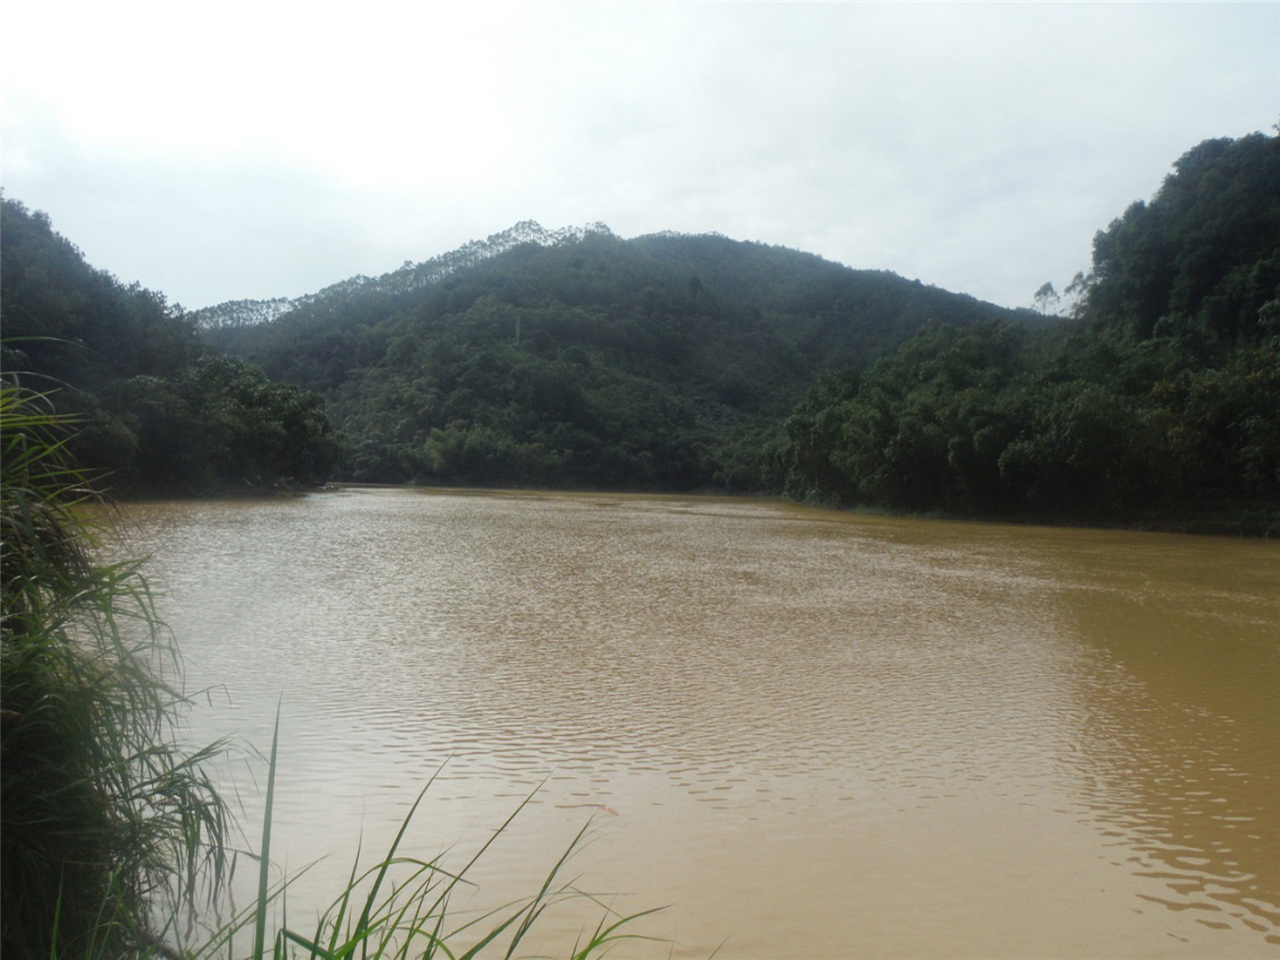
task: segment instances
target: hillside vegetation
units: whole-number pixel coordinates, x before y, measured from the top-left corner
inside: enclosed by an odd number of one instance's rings
[[[317,483],[329,476],[338,452],[318,397],[267,379],[258,368],[214,352],[200,341],[193,321],[158,294],[89,267],[78,248],[54,231],[48,217],[5,198],[0,209],[0,322],[3,328],[3,371],[5,380],[47,395],[55,412],[76,417],[79,430],[70,442],[75,461],[100,473],[97,479],[118,494],[193,494],[262,492]]]
[[[932,326],[866,372],[845,370],[814,388],[787,421],[787,491],[831,502],[959,513],[1280,533],[1280,139],[1259,134],[1235,140],[1207,140],[1183,156],[1150,202],[1137,202],[1095,238],[1092,270],[1075,281],[1084,293],[1077,312],[1045,343],[1015,326],[992,322],[961,330]]]
[[[380,277],[355,277],[300,299],[232,302],[186,315],[159,296],[93,270],[43,216],[4,201],[2,292],[6,374],[58,387],[57,406],[86,418],[79,451],[84,462],[112,470],[124,491],[209,492],[339,480],[646,490],[709,490],[777,493],[828,504],[1059,521],[1278,532],[1280,518],[1280,138],[1256,134],[1204,142],[1183,155],[1150,201],[1138,201],[1095,237],[1092,266],[1069,285],[1071,309],[1050,316],[1060,299],[1048,283],[1035,297],[1043,312],[1008,310],[883,272],[854,270],[806,253],[713,235],[656,234],[624,241],[601,225],[550,233],[532,222]]]
[[[343,475],[354,480],[641,489],[764,489],[778,484],[767,477],[766,452],[775,429],[820,373],[848,364],[861,366],[892,350],[932,319],[960,326],[1013,312],[881,272],[855,271],[801,252],[709,236],[658,235],[623,241],[602,228],[557,237],[526,224],[466,249],[469,265],[443,271],[450,259],[330,288],[266,323],[238,323],[236,313],[254,317],[256,304],[205,316],[208,342],[261,366],[271,376],[324,395],[335,426],[354,443]]]

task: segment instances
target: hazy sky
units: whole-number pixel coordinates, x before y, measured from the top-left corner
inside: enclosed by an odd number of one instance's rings
[[[379,274],[534,218],[550,229],[601,220],[624,238],[662,230],[709,232],[802,249],[854,267],[883,269],[1010,306],[1027,305],[1046,279],[1061,286],[1090,262],[1092,236],[1135,200],[1151,197],[1177,157],[1203,139],[1267,131],[1280,120],[1280,3],[460,3],[126,2],[10,3],[1,68],[4,195],[46,212],[93,264],[193,308],[232,299],[300,295],[358,273]]]

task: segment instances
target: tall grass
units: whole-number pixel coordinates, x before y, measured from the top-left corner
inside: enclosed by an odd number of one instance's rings
[[[98,564],[92,558],[93,536],[79,508],[99,498],[86,478],[64,454],[73,423],[53,413],[46,397],[7,383],[0,385],[0,660],[2,727],[0,734],[0,837],[3,901],[0,905],[0,947],[8,959],[127,952],[150,941],[149,911],[158,903],[217,896],[224,876],[228,810],[201,767],[220,745],[188,754],[177,748],[172,726],[182,696],[164,678],[177,673],[177,651],[157,616],[150,591],[137,563]]]
[[[231,817],[204,766],[226,748],[222,742],[188,753],[179,747],[173,726],[185,700],[167,678],[179,676],[178,651],[157,612],[139,562],[96,563],[94,532],[84,521],[84,505],[102,503],[92,483],[65,455],[75,423],[54,413],[46,396],[0,381],[0,722],[0,949],[7,960],[180,957],[261,960],[265,957],[372,958],[515,956],[537,922],[565,900],[591,899],[561,875],[581,833],[530,898],[477,914],[457,913],[450,903],[470,870],[508,826],[510,819],[459,869],[401,854],[401,842],[427,788],[420,794],[387,854],[369,868],[353,865],[348,883],[311,930],[273,921],[288,884],[270,881],[271,814],[278,757],[273,737],[259,860],[261,870],[255,902],[215,929],[180,922],[182,917],[215,916],[225,901]],[[638,938],[632,924],[644,913],[623,917],[596,900],[601,920],[567,949],[573,960],[599,955],[621,940]]]
[[[597,910],[600,920],[557,955],[573,960],[601,957],[621,941],[665,942],[634,931],[637,921],[657,910],[622,915],[563,876],[567,863],[586,835],[590,822],[583,826],[531,897],[478,911],[458,911],[451,902],[458,889],[472,886],[467,874],[489,851],[533,797],[522,802],[479,849],[455,870],[439,859],[423,860],[400,851],[406,834],[435,778],[418,794],[387,851],[373,865],[361,867],[358,854],[344,887],[308,930],[285,922],[273,924],[275,909],[288,894],[288,880],[272,885],[264,858],[255,902],[218,930],[202,935],[196,947],[183,947],[183,954],[197,958],[306,958],[314,960],[441,958],[464,960],[481,957],[516,957],[539,921],[559,906],[587,904]],[[271,839],[271,801],[267,801],[260,850],[269,852]],[[278,741],[273,736],[266,797],[273,797]]]

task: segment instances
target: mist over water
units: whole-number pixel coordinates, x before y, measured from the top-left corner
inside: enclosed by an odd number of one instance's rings
[[[624,912],[669,904],[643,930],[677,941],[673,956],[766,957],[873,956],[1252,956],[1280,948],[1280,550],[1265,542],[864,517],[762,501],[668,497],[349,489],[289,501],[143,504],[126,508],[123,550],[144,555],[185,655],[187,691],[206,690],[189,718],[193,743],[232,733],[266,750],[278,699],[283,716],[275,850],[289,869],[323,857],[290,894],[291,918],[315,912],[342,888],[358,843],[380,853],[421,788],[435,777],[409,839],[414,854],[474,850],[530,793],[537,793],[482,866],[477,905],[529,894],[588,817],[593,840],[572,860],[572,874]],[[250,837],[261,809],[252,763],[236,761],[218,775],[244,798]],[[590,912],[550,923],[559,936],[598,919]],[[615,955],[667,956],[667,945],[639,943]]]

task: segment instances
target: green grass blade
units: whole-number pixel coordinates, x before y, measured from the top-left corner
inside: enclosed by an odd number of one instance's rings
[[[267,912],[269,901],[270,843],[275,781],[277,769],[280,714],[280,705],[278,702],[269,762],[267,786],[260,853],[259,879],[256,906],[253,959],[260,960],[265,956],[265,939]]]

